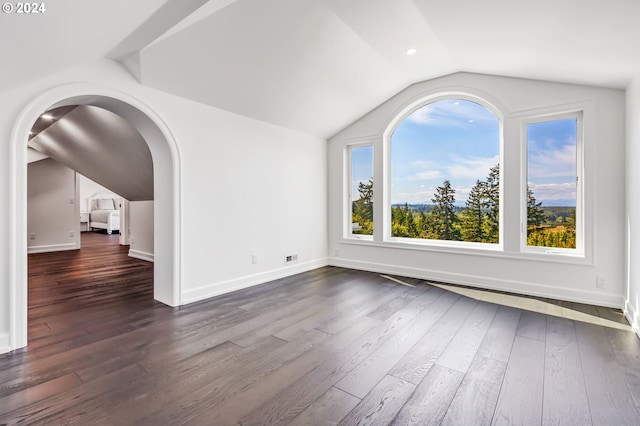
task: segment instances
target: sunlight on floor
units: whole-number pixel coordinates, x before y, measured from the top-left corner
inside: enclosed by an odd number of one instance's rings
[[[575,310],[539,300],[531,298],[476,289],[473,289],[431,282],[427,284],[449,291],[478,300],[545,314],[577,321],[628,331],[633,331],[631,326]],[[404,285],[413,286],[398,279],[383,275],[380,276]]]

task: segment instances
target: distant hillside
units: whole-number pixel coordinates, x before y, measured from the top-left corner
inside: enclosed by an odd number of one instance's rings
[[[409,210],[415,213],[421,213],[419,212],[429,213],[433,208],[433,204],[407,204]],[[454,206],[454,210],[457,212],[460,212],[465,208],[461,206]],[[406,203],[399,203],[397,204],[392,204],[392,207],[404,207]]]
[[[556,222],[558,217],[562,217],[564,221],[575,213],[575,207],[567,206],[542,206],[541,208],[547,217],[548,222],[552,223]],[[419,212],[429,213],[433,208],[433,204],[407,204],[409,210],[415,213],[421,213]],[[392,204],[392,207],[404,207],[405,203],[398,203],[396,204]],[[455,211],[460,212],[465,208],[460,206],[455,206]]]
[[[562,222],[564,222],[575,214],[576,208],[567,206],[541,206],[541,208],[545,213],[548,223],[555,223],[558,218],[562,218]]]

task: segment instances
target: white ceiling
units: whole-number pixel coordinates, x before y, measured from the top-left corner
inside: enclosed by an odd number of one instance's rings
[[[0,13],[0,92],[51,74],[81,62],[106,56],[113,48],[130,34],[168,0],[98,0],[94,1],[78,0],[54,0],[44,2],[46,11],[41,14],[32,14]]]
[[[193,100],[281,126],[327,138],[412,83],[459,71],[475,72],[623,88],[635,77],[640,77],[640,0],[234,0],[91,0],[58,0],[47,3],[49,10],[41,16],[20,17],[8,14],[0,17],[0,46],[3,56],[0,72],[0,90],[91,58],[109,56],[140,67],[133,72],[143,84]],[[419,49],[415,57],[404,54],[409,46]],[[21,18],[31,19],[27,31]]]

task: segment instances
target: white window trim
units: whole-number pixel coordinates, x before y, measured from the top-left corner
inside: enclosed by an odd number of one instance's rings
[[[375,147],[372,141],[368,140],[363,142],[352,143],[345,146],[343,158],[344,158],[344,192],[344,221],[343,238],[347,240],[351,240],[374,241],[373,235],[354,234],[352,228],[353,206],[354,197],[352,180],[353,178],[353,166],[352,153],[354,148],[371,147],[373,151],[372,160],[372,169],[375,169]],[[374,230],[375,228],[375,219],[374,221]],[[373,176],[375,184],[375,176]],[[375,202],[374,207],[375,210]]]
[[[593,266],[593,261],[585,257],[572,254],[561,256],[551,256],[545,253],[523,252],[514,251],[508,252],[496,247],[489,248],[473,246],[475,244],[483,244],[479,243],[468,242],[466,246],[462,247],[458,246],[451,246],[447,247],[441,244],[426,244],[418,239],[405,239],[409,241],[379,241],[349,238],[344,238],[341,242],[342,244],[366,247],[375,247],[399,250],[405,250],[417,252],[474,256],[526,261],[543,262],[559,264],[569,264],[576,265]],[[484,244],[487,245],[494,246],[491,244]]]
[[[504,134],[505,116],[502,111],[486,98],[462,91],[444,91],[424,97],[407,105],[400,113],[396,115],[384,133],[383,140],[383,154],[384,179],[382,185],[384,189],[383,203],[383,236],[382,241],[390,243],[394,245],[405,244],[418,247],[448,248],[466,250],[495,252],[504,250],[504,186],[502,182],[504,174]],[[499,242],[495,244],[459,241],[435,240],[412,238],[395,237],[391,235],[391,205],[390,201],[391,187],[391,138],[397,127],[410,115],[417,110],[429,104],[444,100],[462,100],[477,103],[491,112],[499,120],[499,150],[500,178],[501,182],[499,192]]]
[[[590,257],[586,248],[586,227],[585,188],[584,181],[585,177],[584,168],[585,142],[584,144],[585,111],[584,107],[567,110],[557,110],[536,115],[532,115],[521,118],[521,200],[520,253],[532,253],[549,256],[566,256],[584,258]],[[527,206],[528,168],[528,148],[527,125],[532,124],[566,119],[577,118],[576,137],[576,172],[577,176],[576,201],[576,249],[529,246],[527,242],[528,224]]]

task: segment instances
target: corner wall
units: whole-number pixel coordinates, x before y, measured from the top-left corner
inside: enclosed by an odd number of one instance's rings
[[[130,247],[129,252],[129,256],[135,258],[152,262],[154,261],[154,203],[152,199],[151,201],[133,201],[129,202],[129,243]]]
[[[28,164],[27,213],[28,252],[33,253],[72,250],[79,248],[79,232],[78,209],[76,195],[76,179],[74,171],[52,159],[47,159]]]
[[[626,232],[626,252],[625,261],[626,281],[625,304],[625,315],[640,337],[640,184],[640,81],[640,75],[627,87],[626,96],[626,128],[627,132],[626,145],[626,214],[625,218]]]

